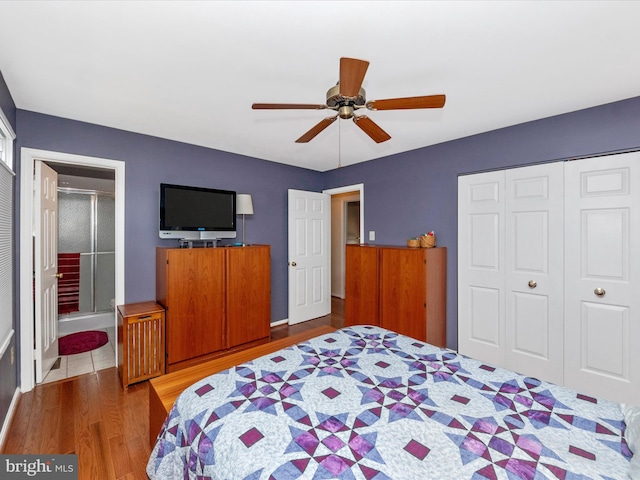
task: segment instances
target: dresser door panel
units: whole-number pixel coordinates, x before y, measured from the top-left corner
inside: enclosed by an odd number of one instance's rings
[[[424,250],[420,249],[396,248],[380,248],[380,326],[426,342],[426,266],[424,258]]]
[[[362,324],[379,325],[379,270],[378,265],[379,259],[379,248],[371,246],[346,245],[345,284],[345,326]]]
[[[167,251],[168,264],[167,269],[167,299],[166,326],[168,363],[175,363],[219,350],[225,348],[224,329],[224,284],[225,278],[224,249],[177,249]]]
[[[270,248],[266,246],[251,246],[249,247],[227,249],[227,320],[228,348],[270,336]]]

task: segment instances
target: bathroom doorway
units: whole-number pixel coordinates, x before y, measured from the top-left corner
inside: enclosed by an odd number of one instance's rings
[[[39,199],[34,198],[34,173],[37,162],[111,171],[115,176],[114,222],[115,292],[114,305],[124,304],[125,276],[124,247],[125,241],[125,162],[101,158],[35,149],[24,147],[21,149],[20,182],[20,334],[20,380],[22,392],[29,392],[36,384],[36,349],[34,349],[36,323],[41,322],[41,315],[34,307],[34,292],[33,283],[34,263],[33,251],[36,245],[40,245],[40,238],[34,235],[33,225],[36,211],[39,211]],[[116,316],[114,312],[110,316],[112,325],[115,331]],[[117,349],[114,356],[117,365]]]
[[[89,330],[112,328],[115,305],[115,173],[110,170],[64,165],[48,162],[58,174],[58,271],[64,275],[59,281],[58,292],[58,336]]]

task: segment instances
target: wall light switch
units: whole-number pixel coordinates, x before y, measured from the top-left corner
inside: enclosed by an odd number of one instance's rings
[[[369,231],[369,241],[375,241],[375,231]]]

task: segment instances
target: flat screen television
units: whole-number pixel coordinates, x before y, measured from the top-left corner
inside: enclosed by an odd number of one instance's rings
[[[160,220],[159,237],[165,239],[194,240],[215,240],[225,238],[236,238],[236,192],[232,191],[197,187],[167,184],[161,183],[160,188]]]

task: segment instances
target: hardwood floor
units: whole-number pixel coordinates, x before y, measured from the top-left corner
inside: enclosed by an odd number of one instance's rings
[[[290,326],[287,324],[275,327],[271,329],[271,339],[274,340],[301,332],[323,325],[328,325],[337,329],[344,327],[344,300],[340,299],[336,297],[332,297],[331,314],[315,319],[298,324]]]
[[[131,386],[127,393],[123,389],[115,367],[53,383],[39,385],[30,392],[22,395],[10,429],[3,453],[45,454],[49,453],[78,454],[79,479],[145,479],[146,458],[151,454],[148,444],[148,386],[146,382]]]
[[[33,390],[22,395],[7,436],[7,441],[2,453],[44,454],[51,453],[78,455],[78,480],[117,479],[146,479],[146,463],[151,452],[148,443],[149,430],[148,417],[148,382],[131,385],[126,393],[123,389],[116,368],[109,368],[92,373],[47,384],[38,385]],[[334,298],[332,302],[332,314],[293,326],[284,325],[272,328],[271,339],[275,340],[322,325],[329,325],[340,329],[344,324],[343,301]]]

